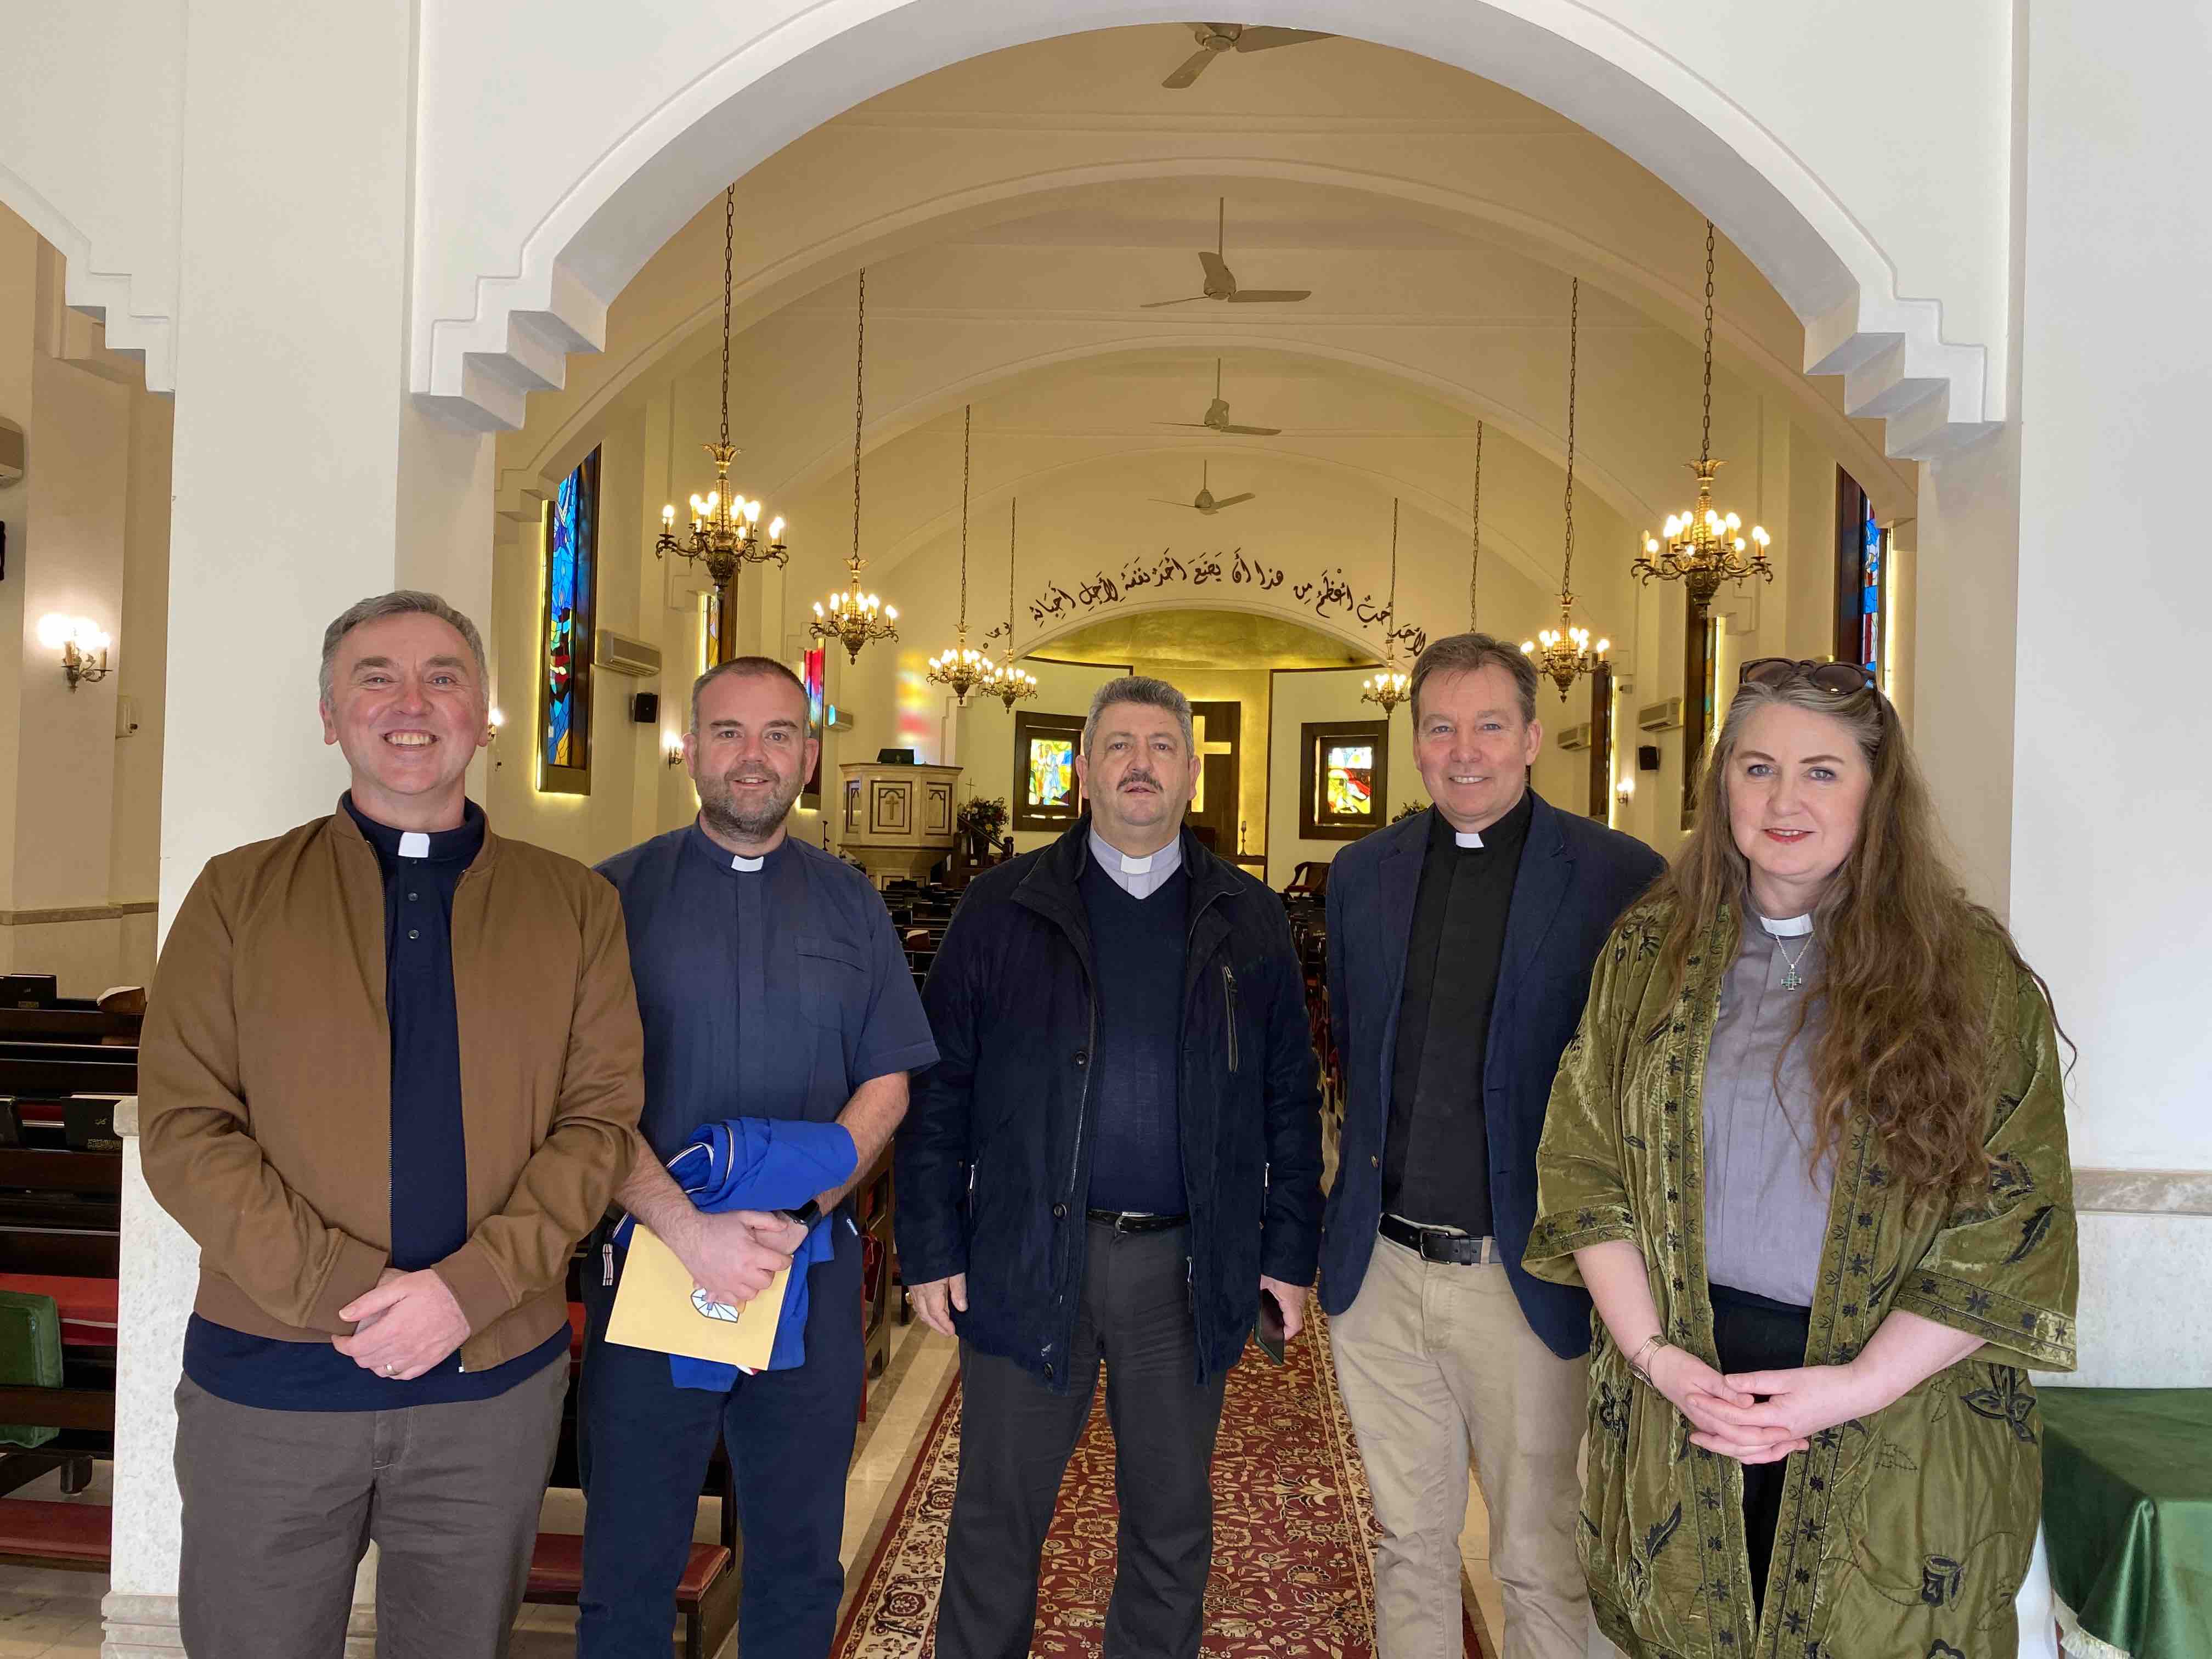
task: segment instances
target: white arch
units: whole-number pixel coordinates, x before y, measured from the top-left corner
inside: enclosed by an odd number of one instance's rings
[[[2004,390],[1984,344],[1944,340],[1940,301],[1900,296],[1893,265],[1850,211],[1784,143],[1719,88],[1658,46],[1577,0],[1370,0],[1350,20],[1341,0],[1255,0],[1246,20],[1343,31],[1460,66],[1536,99],[1611,141],[1706,211],[1759,265],[1808,327],[1807,368],[1850,372],[1850,404],[1900,422],[1892,453],[1930,453],[1983,431],[2004,415]],[[978,53],[1084,29],[1182,20],[1182,8],[1158,0],[1044,0],[1023,7],[977,7],[969,0],[830,0],[784,15],[688,80],[592,160],[538,219],[507,271],[477,276],[471,314],[441,316],[419,281],[411,386],[455,417],[486,426],[506,423],[496,390],[556,383],[561,355],[599,343],[608,301],[714,191],[803,132],[887,88]]]

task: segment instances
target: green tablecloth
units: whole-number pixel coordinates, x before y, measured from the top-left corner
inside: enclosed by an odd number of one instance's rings
[[[2052,1586],[2089,1633],[2141,1659],[2201,1659],[2212,1653],[2212,1389],[2048,1389],[2041,1391],[2045,1531]]]

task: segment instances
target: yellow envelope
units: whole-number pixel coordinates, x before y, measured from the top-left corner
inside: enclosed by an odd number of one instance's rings
[[[740,1310],[714,1304],[694,1286],[692,1275],[665,1243],[640,1222],[634,1229],[606,1338],[611,1342],[759,1370],[769,1364],[785,1297],[789,1271],[777,1273],[766,1291]]]

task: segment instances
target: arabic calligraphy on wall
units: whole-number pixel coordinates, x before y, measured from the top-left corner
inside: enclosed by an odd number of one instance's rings
[[[1032,622],[1041,626],[1077,614],[1090,614],[1135,598],[1146,590],[1180,586],[1200,590],[1218,585],[1269,594],[1286,586],[1287,572],[1235,549],[1229,555],[1206,554],[1188,564],[1167,549],[1154,561],[1131,559],[1116,577],[1102,570],[1071,591],[1055,581],[1029,604]],[[1370,592],[1356,597],[1340,567],[1330,567],[1316,577],[1287,585],[1290,598],[1322,620],[1350,621],[1364,630],[1381,628],[1383,644],[1402,644],[1416,657],[1426,644],[1426,631],[1415,624],[1397,625],[1391,606]],[[987,632],[985,642],[1005,641],[1012,629],[1001,623]]]

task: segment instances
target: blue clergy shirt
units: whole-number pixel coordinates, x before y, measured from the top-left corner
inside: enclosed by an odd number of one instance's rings
[[[405,1273],[431,1267],[467,1243],[469,1232],[459,1029],[450,942],[454,891],[483,847],[486,818],[475,803],[466,803],[461,826],[438,832],[403,832],[370,818],[355,806],[349,792],[341,803],[376,853],[384,885],[385,999],[390,1040],[390,1266]],[[272,1410],[379,1410],[490,1398],[566,1354],[569,1334],[565,1327],[536,1348],[498,1366],[470,1374],[450,1355],[420,1377],[404,1381],[376,1376],[329,1345],[252,1337],[194,1315],[187,1325],[183,1370],[203,1389],[232,1402]]]
[[[645,1039],[645,1104],[640,1131],[663,1161],[679,1151],[702,1122],[743,1117],[833,1121],[865,1081],[931,1065],[939,1057],[910,971],[881,896],[860,872],[820,849],[787,837],[761,860],[740,859],[709,839],[696,823],[630,848],[598,866],[620,894]]]

